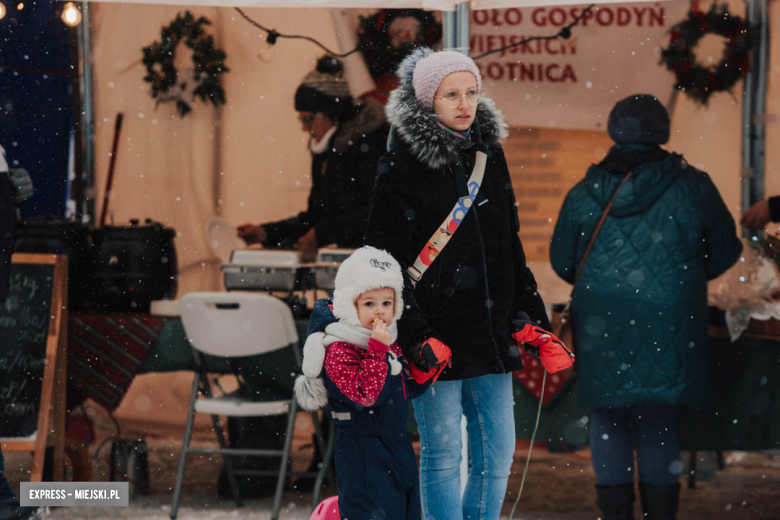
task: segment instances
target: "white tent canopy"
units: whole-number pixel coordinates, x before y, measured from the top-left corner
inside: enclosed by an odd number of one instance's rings
[[[404,8],[422,8],[427,10],[454,11],[457,5],[464,2],[457,0],[224,0],[87,0],[93,2],[97,1],[106,3],[174,5],[201,7],[290,8],[358,8],[362,9],[383,8],[399,9]],[[551,5],[569,5],[594,3],[584,0],[471,0],[468,4],[473,9],[493,9],[516,8]],[[622,0],[601,0],[597,3],[618,3]],[[654,2],[657,0],[634,0],[638,2]]]

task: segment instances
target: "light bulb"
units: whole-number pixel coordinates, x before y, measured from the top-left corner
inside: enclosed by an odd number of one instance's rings
[[[275,59],[276,54],[275,50],[275,46],[271,45],[268,45],[260,51],[259,56],[260,60],[264,62],[269,62]]]
[[[6,9],[5,5],[1,2],[0,3],[0,19],[2,19],[5,17],[6,13]]]
[[[62,21],[67,25],[71,27],[75,27],[81,22],[82,16],[80,11],[76,5],[72,2],[67,2],[64,7],[61,17]]]
[[[20,11],[24,9],[24,4],[23,2],[19,2],[16,9]]]

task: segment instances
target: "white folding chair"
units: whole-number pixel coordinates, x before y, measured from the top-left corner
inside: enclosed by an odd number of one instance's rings
[[[224,455],[225,467],[232,492],[238,508],[243,506],[235,475],[278,475],[273,507],[272,519],[277,520],[285,481],[288,476],[313,475],[307,472],[287,472],[287,466],[298,408],[292,390],[289,399],[269,402],[258,402],[231,395],[213,397],[202,354],[226,358],[234,358],[259,355],[292,347],[298,367],[289,367],[296,372],[300,367],[300,353],[298,347],[298,337],[290,308],[277,298],[263,294],[202,292],[186,294],[181,300],[181,317],[185,332],[191,344],[198,369],[193,384],[170,518],[175,520],[180,500],[187,457],[190,452]],[[219,415],[248,417],[280,415],[288,415],[283,450],[227,448]],[[219,445],[219,449],[199,449],[190,447],[195,413],[211,414]],[[246,470],[233,469],[232,456],[280,456],[281,460],[279,471]],[[311,413],[312,418],[323,455],[323,464],[317,473],[313,504],[318,503],[320,487],[326,474],[333,447],[333,435],[330,435],[326,447],[317,414]]]

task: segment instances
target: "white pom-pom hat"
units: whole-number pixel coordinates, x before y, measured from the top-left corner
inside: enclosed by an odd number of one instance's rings
[[[404,281],[400,265],[388,252],[369,246],[365,246],[358,249],[342,263],[336,275],[333,302],[333,313],[336,318],[345,323],[355,326],[361,327],[355,303],[358,297],[365,292],[382,288],[391,288],[395,291],[394,322],[398,321],[402,314],[404,306],[402,296]]]

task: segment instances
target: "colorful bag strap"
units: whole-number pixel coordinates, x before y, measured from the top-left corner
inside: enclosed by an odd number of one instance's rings
[[[460,197],[450,213],[433,234],[417,257],[413,265],[407,269],[407,273],[410,277],[414,287],[432,263],[445,247],[470,209],[476,198],[484,178],[487,159],[487,154],[479,150],[476,155],[474,168],[468,181],[468,193]]]

